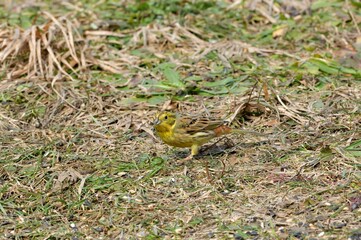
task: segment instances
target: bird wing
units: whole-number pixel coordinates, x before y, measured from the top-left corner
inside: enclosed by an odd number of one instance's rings
[[[224,121],[207,117],[201,117],[182,116],[179,120],[179,125],[177,126],[183,129],[188,133],[192,134],[200,132],[203,132],[216,129],[218,127],[224,125]]]

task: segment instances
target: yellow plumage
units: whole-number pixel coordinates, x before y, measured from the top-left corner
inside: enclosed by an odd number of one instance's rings
[[[182,116],[174,113],[165,111],[158,114],[154,123],[154,128],[157,135],[161,138],[163,142],[169,145],[177,147],[186,148],[191,147],[191,155],[186,159],[190,159],[199,152],[199,147],[216,137],[218,137],[235,131],[233,129],[225,125],[226,121],[207,117]],[[245,131],[239,130],[235,130],[238,132],[243,132]]]

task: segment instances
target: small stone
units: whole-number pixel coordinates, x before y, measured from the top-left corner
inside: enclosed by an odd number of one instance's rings
[[[303,232],[295,231],[293,233],[292,231],[292,236],[293,236],[297,238],[301,238],[303,234],[301,233]]]
[[[290,235],[299,239],[303,239],[303,237],[305,234],[305,229],[303,228],[292,228],[294,229],[290,229]]]
[[[334,223],[333,224],[334,228],[339,229],[340,229],[346,226],[348,224],[344,222],[336,222]]]
[[[251,231],[247,231],[246,234],[252,236],[258,236],[259,235],[257,231],[253,230]]]
[[[240,235],[236,233],[234,236],[234,239],[237,240],[245,240],[243,239],[245,238]]]
[[[99,227],[94,227],[94,230],[98,232],[103,232],[103,228],[98,226]]]
[[[353,234],[349,236],[348,240],[360,240],[361,238],[361,232],[355,232],[357,233],[353,233]]]

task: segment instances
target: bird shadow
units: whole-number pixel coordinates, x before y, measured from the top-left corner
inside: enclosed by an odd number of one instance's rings
[[[215,156],[225,154],[227,155],[232,153],[236,153],[239,148],[249,148],[259,146],[268,143],[268,141],[264,141],[253,143],[240,143],[236,145],[231,139],[224,137],[216,142],[211,144],[206,145],[201,148],[199,154],[193,157],[196,160],[204,160],[204,157],[209,156]],[[220,174],[216,177],[212,176],[209,169],[209,165],[208,161],[201,161],[204,165],[207,177],[210,184],[213,184],[214,178],[219,179],[223,177],[225,171],[226,165],[224,159],[220,158],[220,162],[222,163],[223,167]],[[185,151],[174,153],[178,159],[184,159],[177,161],[177,165],[183,165],[187,163],[183,160],[191,153]]]
[[[268,141],[263,141],[247,143],[240,143],[236,144],[229,138],[225,137],[211,144],[208,144],[201,147],[199,154],[198,154],[193,158],[197,160],[207,156],[218,156],[227,153],[227,154],[236,153],[238,149],[249,148],[251,148],[269,143]],[[179,159],[183,159],[187,157],[190,153],[189,149],[186,151],[176,151],[175,156]]]

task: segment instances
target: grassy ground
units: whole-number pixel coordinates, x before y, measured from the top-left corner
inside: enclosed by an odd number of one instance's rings
[[[361,15],[361,4],[357,1],[255,1],[109,1],[47,1],[7,1],[0,6],[0,130],[0,233],[1,239],[278,239],[361,239]],[[234,135],[204,147],[204,151],[194,160],[182,165],[176,162],[188,154],[188,149],[172,149],[153,137],[152,128],[155,113],[163,108],[188,113],[205,112],[225,119],[236,112],[233,124],[239,127],[265,133],[264,137],[249,135]]]

